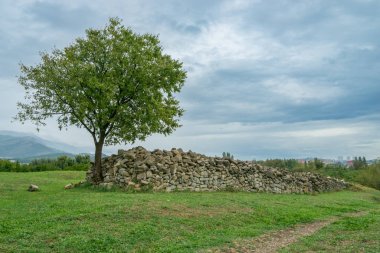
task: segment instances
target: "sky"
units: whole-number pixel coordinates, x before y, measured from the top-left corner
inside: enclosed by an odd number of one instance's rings
[[[0,129],[34,133],[43,138],[60,141],[92,151],[92,139],[84,129],[70,128],[66,131],[59,131],[54,119],[48,121],[47,126],[36,132],[35,126],[11,121],[17,112],[16,102],[23,101],[24,91],[16,80],[19,73],[19,63],[30,65],[38,64],[40,60],[39,52],[51,52],[54,47],[61,49],[75,41],[79,37],[84,37],[86,28],[102,29],[111,17],[121,17],[124,25],[141,34],[148,33],[157,34],[166,53],[183,62],[188,76],[182,91],[177,96],[186,112],[181,119],[182,126],[169,136],[152,135],[144,142],[106,148],[106,153],[114,153],[117,149],[140,145],[152,150],[156,148],[167,149],[175,147],[211,155],[219,155],[223,152],[229,152],[239,159],[294,158],[316,157],[336,159],[340,156],[365,156],[370,159],[380,157],[380,1],[375,0],[201,0],[184,1],[180,0],[112,0],[106,1],[84,0],[51,1],[45,0],[0,0]]]

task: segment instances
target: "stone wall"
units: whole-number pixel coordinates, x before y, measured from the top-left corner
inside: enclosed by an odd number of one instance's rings
[[[105,176],[104,181],[101,185],[109,187],[113,185],[117,185],[123,187],[131,187],[137,189],[144,186],[151,187],[156,191],[162,190],[167,191],[180,190],[201,191],[234,190],[257,192],[286,193],[310,193],[340,190],[345,188],[349,185],[343,181],[307,172],[291,172],[285,169],[272,168],[266,167],[247,161],[232,160],[227,158],[213,157],[209,157],[190,151],[184,152],[180,149],[172,149],[171,151],[161,150],[148,151],[142,147],[137,147],[127,151],[119,150],[118,154],[103,159],[102,168]],[[92,170],[87,171],[87,180],[91,182],[92,174]]]

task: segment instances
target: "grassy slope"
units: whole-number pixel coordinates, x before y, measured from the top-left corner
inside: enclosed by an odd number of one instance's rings
[[[253,237],[273,229],[278,229],[352,211],[369,210],[379,219],[379,206],[379,191],[355,192],[341,192],[315,195],[283,195],[221,192],[213,193],[146,193],[130,194],[122,192],[104,192],[83,188],[63,191],[63,186],[70,182],[76,182],[84,178],[84,172],[56,172],[20,173],[0,173],[0,252],[193,252],[199,249],[212,247],[228,243],[237,238]],[[30,183],[38,184],[41,188],[40,192],[32,193],[25,191]]]

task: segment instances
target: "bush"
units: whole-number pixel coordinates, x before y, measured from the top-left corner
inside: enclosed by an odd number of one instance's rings
[[[265,166],[279,168],[285,168],[291,170],[299,170],[304,167],[304,165],[299,163],[296,159],[268,159],[264,161],[257,161],[257,163],[258,163]]]
[[[0,160],[0,172],[28,172],[49,171],[60,170],[81,171],[85,171],[89,169],[90,163],[90,157],[87,155],[78,155],[74,157],[76,158],[72,158],[65,156],[61,156],[55,159],[38,159],[34,160],[28,164],[21,164],[18,162],[12,162],[8,160]]]
[[[380,164],[376,164],[369,166],[369,168],[360,171],[356,178],[356,181],[361,184],[367,186],[380,190]]]

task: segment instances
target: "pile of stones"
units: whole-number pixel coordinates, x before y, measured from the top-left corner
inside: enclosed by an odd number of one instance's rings
[[[124,150],[119,150],[117,155],[108,156],[102,160],[102,167],[104,178],[104,182],[100,183],[101,186],[108,187],[119,186],[125,188],[130,188],[139,189],[144,186],[150,187],[155,191],[171,191],[175,190],[202,191],[233,190],[255,192],[286,193],[311,193],[331,191],[336,191],[346,188],[350,185],[344,181],[308,172],[292,172],[285,169],[265,167],[250,161],[233,160],[229,158],[214,157],[210,157],[190,151],[185,152],[181,149],[163,150],[155,150],[151,152],[141,147],[137,147],[126,151]],[[92,184],[93,172],[93,167],[87,173],[87,180]]]

